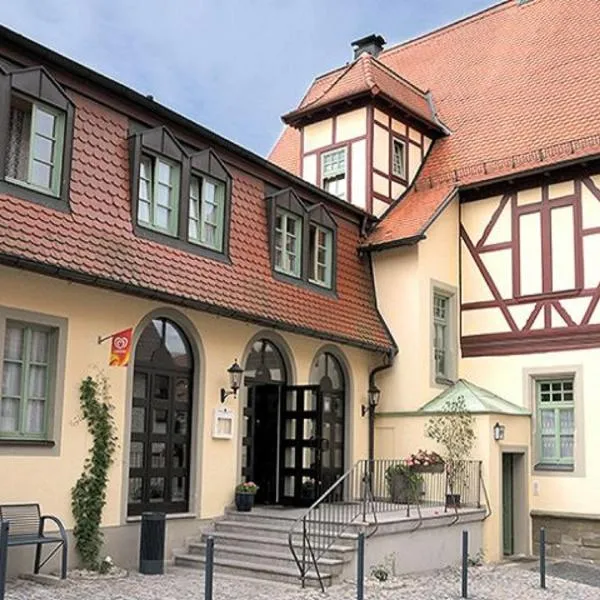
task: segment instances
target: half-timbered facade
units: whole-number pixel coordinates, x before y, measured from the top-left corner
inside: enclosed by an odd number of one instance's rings
[[[596,426],[600,417],[595,399],[600,385],[600,267],[597,259],[600,240],[600,133],[599,128],[600,84],[590,57],[597,54],[600,29],[597,3],[591,0],[568,3],[552,0],[507,1],[411,41],[386,48],[380,35],[355,41],[353,62],[316,78],[297,109],[282,118],[288,124],[271,154],[271,160],[322,186],[327,183],[304,168],[314,148],[305,142],[326,122],[345,119],[359,99],[366,104],[366,155],[361,166],[353,153],[352,174],[361,172],[346,200],[359,202],[379,218],[361,245],[373,263],[378,305],[400,349],[392,368],[377,377],[383,394],[378,412],[375,446],[379,457],[398,457],[429,445],[422,428],[429,415],[442,407],[442,399],[468,392],[476,421],[477,442],[473,457],[483,460],[493,513],[486,523],[485,553],[491,560],[505,554],[531,552],[541,524],[550,529],[552,552],[600,559],[594,541],[600,532]],[[397,179],[403,144],[407,143],[406,179]],[[335,143],[335,138],[323,137],[323,145]]]

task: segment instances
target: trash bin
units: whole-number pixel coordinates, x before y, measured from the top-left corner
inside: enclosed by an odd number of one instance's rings
[[[140,573],[149,575],[156,574],[164,574],[164,568],[165,525],[165,513],[155,512],[144,512],[142,515],[140,539],[139,568]]]

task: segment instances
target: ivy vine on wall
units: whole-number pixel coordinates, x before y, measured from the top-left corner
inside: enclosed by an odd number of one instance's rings
[[[80,386],[80,401],[83,418],[93,439],[89,454],[85,460],[82,474],[71,491],[71,505],[75,523],[74,531],[75,544],[84,568],[98,571],[101,567],[100,554],[103,542],[103,535],[100,529],[102,514],[106,501],[106,491],[109,469],[113,462],[117,441],[107,378],[103,374],[94,378],[89,376],[83,380]]]

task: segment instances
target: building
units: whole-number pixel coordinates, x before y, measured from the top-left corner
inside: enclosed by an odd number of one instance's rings
[[[80,417],[79,386],[84,378],[103,372],[108,381],[118,436],[118,447],[108,486],[103,526],[107,551],[119,564],[135,565],[140,513],[158,509],[169,514],[168,547],[182,546],[201,521],[222,515],[239,480],[253,479],[261,486],[258,501],[303,506],[313,501],[317,492],[366,453],[367,427],[358,407],[366,398],[370,371],[395,354],[395,345],[376,307],[369,257],[357,254],[362,232],[375,220],[367,212],[335,197],[125,87],[3,28],[0,32],[0,362],[2,389],[0,416],[1,502],[40,502],[43,512],[60,516],[71,530],[70,491],[82,471],[91,437]],[[133,352],[129,367],[108,366],[110,344],[99,339],[133,327]],[[228,369],[236,360],[245,372],[238,395],[231,395]],[[329,441],[321,450],[325,467],[317,473],[315,437]],[[279,436],[277,409],[286,437]]]
[[[599,388],[600,270],[597,259],[600,243],[600,86],[594,66],[600,31],[600,13],[596,1],[509,0],[418,38],[386,49],[381,35],[355,41],[352,61],[315,79],[297,108],[282,117],[287,126],[269,156],[273,162],[380,218],[361,246],[372,257],[378,306],[400,350],[392,368],[378,376],[383,398],[377,412],[376,451],[379,458],[404,456],[427,444],[422,426],[429,415],[443,409],[443,399],[461,394],[476,417],[478,439],[474,456],[482,461],[492,509],[485,531],[485,554],[492,560],[506,554],[531,553],[540,526],[547,526],[552,553],[599,559],[600,530],[600,468],[596,463],[595,427],[600,418],[595,389]]]

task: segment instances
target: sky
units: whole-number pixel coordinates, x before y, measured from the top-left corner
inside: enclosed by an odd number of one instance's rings
[[[318,75],[352,60],[351,41],[372,33],[383,34],[389,46],[414,37],[494,4],[492,0],[161,0],[0,0],[0,23],[58,52],[146,95],[152,94],[155,100],[259,154],[266,156],[282,130],[281,115],[296,107],[310,83]]]

